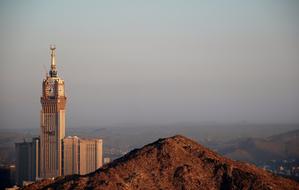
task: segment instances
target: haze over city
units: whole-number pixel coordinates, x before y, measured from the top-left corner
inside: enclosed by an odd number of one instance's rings
[[[167,0],[138,1],[96,0],[83,1],[75,0],[28,1],[2,0],[0,4],[0,184],[0,190],[25,190],[54,189],[58,190],[87,189],[117,190],[122,189],[169,189],[173,190],[190,189],[248,189],[299,190],[299,26],[299,1],[280,0],[265,1],[215,0],[189,1]]]
[[[67,127],[141,125],[183,123],[183,122],[198,123],[204,122],[231,123],[245,121],[251,123],[299,123],[299,37],[299,1],[293,1],[172,1],[8,1],[0,1],[0,86],[0,118],[1,128],[39,128],[41,82],[49,68],[49,44],[56,44],[58,74],[65,79],[66,94],[68,98],[67,109]]]

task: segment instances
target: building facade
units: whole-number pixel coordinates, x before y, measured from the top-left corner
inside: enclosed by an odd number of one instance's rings
[[[49,72],[45,77],[42,84],[42,95],[40,100],[42,108],[40,112],[40,137],[32,139],[32,142],[15,143],[17,157],[16,168],[16,180],[18,185],[22,185],[24,181],[34,181],[38,178],[40,179],[72,174],[86,174],[94,171],[102,166],[102,161],[103,143],[101,139],[82,139],[75,136],[65,138],[65,123],[66,101],[64,80],[58,76],[56,66],[55,47],[51,45],[51,68]]]
[[[40,163],[40,159],[39,155],[40,151],[40,139],[38,138],[33,138],[31,142],[27,142],[15,143],[16,157],[16,183],[21,186],[22,186],[24,181],[35,181],[38,177],[40,173],[40,169],[39,167]]]
[[[94,171],[102,166],[102,154],[103,150],[102,145],[103,143],[101,139],[80,139],[80,157],[79,155],[80,161],[80,165],[79,169],[80,169],[79,173],[82,175],[89,173]]]
[[[63,139],[63,175],[79,174],[79,138],[76,136],[70,137],[70,136]]]
[[[40,174],[40,178],[47,178],[54,177],[62,175],[62,147],[61,143],[65,135],[65,112],[66,100],[64,82],[57,74],[55,52],[55,47],[51,45],[51,68],[49,73],[43,81],[41,103],[42,107],[40,119],[40,130],[41,152],[40,159],[41,157]]]
[[[102,166],[103,152],[103,144],[102,139],[88,139],[80,138],[76,136],[70,136],[63,139],[63,175],[79,174],[83,175],[94,171]]]

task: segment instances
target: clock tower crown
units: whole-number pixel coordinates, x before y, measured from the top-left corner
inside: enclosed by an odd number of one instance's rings
[[[64,85],[64,80],[59,77],[58,77],[57,73],[56,62],[55,52],[56,48],[55,45],[51,45],[50,47],[51,53],[51,65],[48,77],[47,75],[43,82],[43,97],[52,99],[65,98]]]

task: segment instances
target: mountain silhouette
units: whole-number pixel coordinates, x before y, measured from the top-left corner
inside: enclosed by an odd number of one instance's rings
[[[132,190],[136,189],[149,190],[160,190],[164,189],[183,190],[238,190],[243,189],[276,190],[280,189],[289,190],[299,190],[299,183],[282,177],[276,176],[275,175],[248,163],[234,161],[225,157],[221,156],[205,147],[192,140],[180,135],[167,138],[160,139],[139,149],[135,149],[124,156],[87,175],[73,175],[55,178],[55,180],[45,179],[25,187],[22,189],[48,189],[90,189],[113,190]]]

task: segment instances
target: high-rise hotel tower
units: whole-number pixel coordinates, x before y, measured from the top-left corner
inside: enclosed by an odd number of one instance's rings
[[[65,136],[65,112],[66,100],[64,82],[60,77],[58,77],[56,65],[55,50],[55,46],[50,46],[51,54],[51,68],[49,73],[43,81],[42,88],[42,93],[41,102],[42,106],[40,122],[40,151],[40,177],[45,178],[54,177],[62,175],[62,140]]]
[[[51,68],[49,72],[43,80],[41,101],[42,109],[40,115],[40,138],[34,138],[32,142],[28,142],[16,143],[17,163],[17,168],[16,173],[18,185],[22,185],[23,181],[33,180],[40,178],[50,178],[64,175],[75,174],[86,174],[94,171],[102,166],[103,140],[97,138],[89,139],[69,136],[65,138],[65,111],[66,101],[64,81],[57,74],[55,55],[55,46],[51,46]]]

